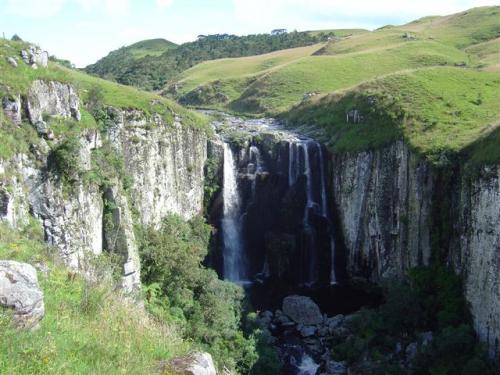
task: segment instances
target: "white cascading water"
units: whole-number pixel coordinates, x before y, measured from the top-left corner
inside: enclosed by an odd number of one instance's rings
[[[312,249],[308,263],[309,265],[308,273],[305,285],[311,286],[318,281],[317,264],[317,258],[315,248],[316,246],[314,232],[313,228],[310,223],[310,209],[314,207],[315,204],[313,196],[313,189],[312,172],[309,154],[309,142],[302,142],[298,145],[302,148],[304,156],[304,174],[306,178],[306,195],[307,199],[305,209],[303,223],[305,231],[308,237],[309,245],[309,249]]]
[[[228,144],[224,143],[223,189],[223,213],[222,226],[224,245],[224,278],[229,281],[237,282],[244,282],[246,276],[245,269],[244,250],[242,246],[241,233],[241,226],[240,199],[237,184],[237,171],[233,156],[233,152]]]
[[[317,371],[320,366],[320,365],[315,362],[309,355],[305,354],[304,354],[302,359],[298,367],[299,371],[299,375],[316,375]]]
[[[323,153],[321,145],[318,142],[317,145],[320,164],[321,190],[321,201],[322,216],[327,219],[328,219],[327,199],[326,188],[325,170]],[[331,261],[330,266],[330,284],[332,285],[336,284],[335,263],[335,243],[334,238],[332,233],[330,233],[330,257]]]
[[[306,178],[306,196],[307,198],[303,222],[304,228],[309,237],[308,239],[312,248],[314,247],[314,240],[313,229],[310,223],[310,209],[315,206],[319,206],[321,211],[321,216],[329,221],[326,186],[325,164],[322,147],[318,141],[313,143],[317,146],[320,171],[320,197],[321,201],[319,204],[314,201],[312,171],[309,149],[309,145],[313,144],[312,141],[300,141],[297,143],[290,143],[289,148],[289,177],[289,186],[293,186],[301,172],[299,160],[300,156],[299,151],[302,151],[304,158],[304,169],[303,173]],[[335,258],[335,244],[333,234],[330,234],[330,252],[331,256],[330,273],[330,284],[336,284],[336,279],[334,262]],[[306,284],[311,285],[317,281],[316,262],[315,254],[310,254],[311,256]]]

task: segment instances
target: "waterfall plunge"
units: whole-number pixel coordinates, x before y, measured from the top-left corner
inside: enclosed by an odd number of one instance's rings
[[[314,250],[315,244],[315,238],[310,221],[310,208],[319,207],[321,216],[328,220],[331,224],[328,212],[325,171],[325,165],[322,147],[318,142],[308,141],[299,141],[298,143],[289,143],[289,173],[288,178],[290,187],[296,182],[301,172],[300,151],[302,151],[304,159],[303,171],[302,172],[306,178],[306,194],[307,200],[304,215],[303,223],[305,232],[308,235],[309,247],[313,249],[307,264],[309,264],[306,285],[312,285],[317,281],[316,262],[316,254]],[[315,202],[313,194],[312,171],[309,148],[312,144],[317,147],[317,153],[319,161],[320,177],[320,202]],[[331,260],[330,269],[330,284],[336,284],[335,263],[335,241],[332,233],[330,233],[330,256]]]
[[[232,150],[228,144],[224,143],[223,192],[223,215],[222,226],[224,246],[223,257],[224,255],[224,279],[238,283],[243,283],[246,277],[244,253],[243,245],[241,235],[241,215],[240,200],[237,183],[237,171],[233,156]]]

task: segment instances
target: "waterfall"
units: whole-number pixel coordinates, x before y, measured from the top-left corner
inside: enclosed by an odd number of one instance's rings
[[[296,174],[294,174],[294,165],[296,165],[296,159],[295,144],[291,142],[289,144],[289,186],[291,186],[295,183],[296,179]]]
[[[321,191],[321,201],[322,216],[327,219],[329,219],[328,211],[327,206],[326,181],[325,176],[325,169],[323,153],[321,145],[318,142],[317,145],[320,164]],[[332,285],[336,284],[335,263],[335,243],[332,231],[330,229],[330,284]],[[330,221],[330,225],[333,226],[331,223]]]
[[[228,144],[224,142],[223,188],[223,212],[222,227],[224,246],[223,254],[224,260],[224,278],[229,281],[242,282],[246,278],[245,269],[245,265],[244,252],[241,235],[241,217],[240,200],[237,183],[237,171],[233,156],[232,150]]]
[[[313,285],[317,280],[317,254],[314,229],[310,222],[310,210],[319,208],[319,213],[329,224],[330,238],[329,242],[330,254],[330,284],[336,284],[335,265],[335,243],[332,231],[332,226],[328,211],[328,201],[325,170],[326,172],[323,150],[320,143],[308,140],[309,141],[299,141],[296,143],[290,142],[289,147],[289,155],[288,176],[289,186],[293,186],[301,172],[301,166],[299,162],[299,151],[303,152],[304,163],[302,172],[306,179],[306,203],[304,213],[303,222],[304,232],[306,233],[308,242],[308,259],[306,260],[308,265],[307,274],[305,278],[306,285]],[[320,179],[319,194],[320,201],[316,202],[314,198],[314,191],[310,153],[309,147],[313,145],[317,147],[317,159],[319,162],[319,175]]]

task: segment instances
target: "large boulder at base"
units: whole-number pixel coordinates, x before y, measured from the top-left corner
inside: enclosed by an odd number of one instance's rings
[[[308,325],[314,325],[319,324],[323,322],[323,318],[319,308],[315,302],[311,298],[303,296],[294,295],[286,297],[283,301],[283,313],[290,317],[294,321],[299,324]]]
[[[35,268],[28,264],[11,261],[0,261],[0,306],[10,308],[14,310],[13,316],[17,327],[25,329],[36,328],[39,321],[44,317],[44,310],[43,293],[39,286]]]
[[[216,375],[216,371],[213,363],[212,356],[208,353],[197,352],[181,357],[177,357],[170,360],[163,364],[162,369],[162,374],[170,374],[193,375]]]

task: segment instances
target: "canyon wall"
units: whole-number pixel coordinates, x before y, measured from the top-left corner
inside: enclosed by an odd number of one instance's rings
[[[19,98],[20,103],[12,117],[31,123],[39,133],[38,143],[30,145],[30,153],[15,155],[8,160],[0,160],[0,218],[16,228],[28,224],[31,214],[42,223],[47,243],[56,248],[62,260],[70,267],[86,271],[93,257],[105,251],[119,254],[123,268],[123,286],[126,291],[140,290],[140,267],[137,244],[133,229],[135,213],[141,224],[158,226],[163,218],[169,214],[178,214],[188,219],[202,212],[204,176],[203,169],[206,157],[207,137],[205,130],[197,130],[183,125],[181,117],[175,113],[171,122],[158,115],[149,115],[137,110],[126,110],[108,107],[107,131],[102,132],[92,129],[83,130],[78,137],[79,151],[77,156],[79,172],[71,183],[64,182],[60,175],[51,169],[51,152],[64,140],[54,134],[41,115],[80,120],[79,99],[70,85],[53,82],[35,81],[26,98]],[[109,188],[101,186],[85,175],[92,170],[92,153],[104,146],[104,142],[110,142],[124,163],[124,168],[131,181],[131,186],[126,192],[123,181],[115,180]]]
[[[349,275],[365,277],[375,282],[384,277],[403,275],[411,267],[429,264],[434,251],[440,251],[435,256],[453,267],[463,278],[466,297],[470,304],[476,330],[482,341],[487,342],[491,356],[499,353],[500,329],[500,173],[499,166],[485,167],[475,171],[466,165],[439,169],[412,153],[404,142],[400,141],[382,149],[350,154],[335,154],[331,156],[331,166],[334,213],[338,218],[346,250],[346,266]]]

